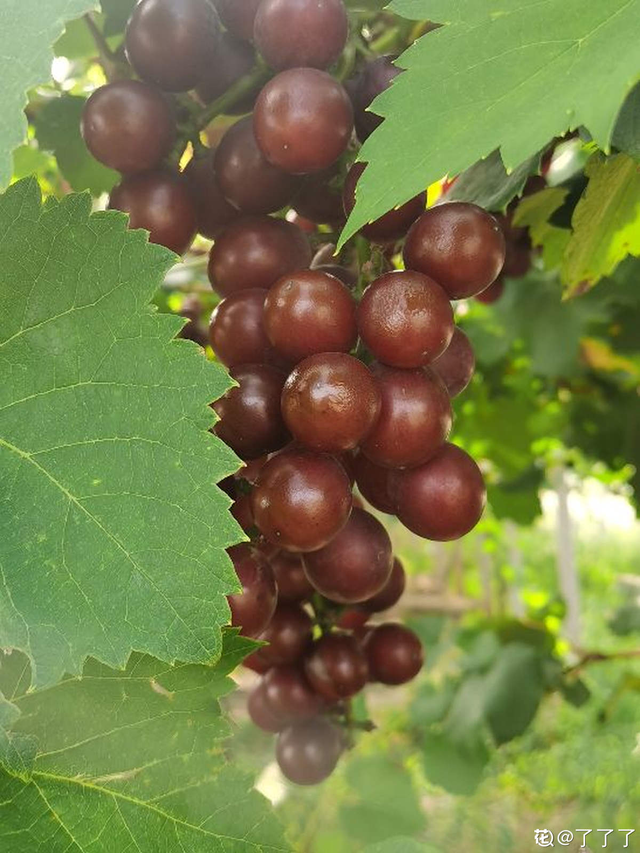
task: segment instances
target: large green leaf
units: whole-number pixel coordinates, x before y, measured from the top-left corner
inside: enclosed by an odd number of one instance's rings
[[[341,238],[343,242],[369,221],[406,200],[446,174],[457,174],[499,147],[506,169],[513,169],[556,136],[584,124],[601,147],[608,147],[619,106],[640,74],[636,34],[640,27],[640,0],[606,0],[586,4],[581,0],[545,0],[533,4],[527,0],[480,0],[453,4],[439,0],[396,0],[390,7],[400,14],[447,23],[420,39],[403,54],[397,63],[406,70],[371,106],[387,119],[361,148],[360,159],[370,162],[359,184],[358,200]]]
[[[636,85],[625,101],[620,111],[614,130],[612,142],[615,147],[628,154],[636,160],[640,160],[640,85]]]
[[[252,790],[248,779],[225,763],[222,740],[230,733],[217,701],[234,687],[227,675],[249,650],[247,643],[231,635],[217,668],[182,664],[171,667],[147,656],[133,654],[124,672],[112,670],[92,660],[86,664],[82,677],[68,679],[53,687],[24,694],[21,690],[30,679],[15,678],[15,667],[25,668],[25,657],[14,652],[0,667],[0,689],[8,695],[21,715],[13,724],[14,734],[38,744],[27,771],[19,774],[13,765],[0,769],[0,849],[7,853],[31,853],[37,849],[52,853],[121,853],[125,851],[176,853],[237,853],[287,850],[281,831],[266,802]]]
[[[96,6],[96,0],[4,0],[0,5],[0,74],[2,81],[0,92],[0,186],[6,185],[11,175],[11,153],[25,138],[27,125],[23,110],[27,101],[26,92],[35,85],[46,82],[50,77],[50,67],[53,56],[51,46],[63,32],[64,22],[81,15]]]
[[[483,710],[496,742],[502,744],[523,733],[531,723],[537,711],[544,692],[544,688],[540,655],[530,646],[520,643],[511,643],[504,647],[498,659],[485,678],[485,694]]]
[[[221,653],[221,626],[229,621],[225,594],[238,587],[225,547],[238,539],[239,529],[226,511],[228,500],[214,485],[237,466],[234,455],[207,431],[214,417],[208,403],[230,387],[224,370],[206,361],[194,343],[173,340],[182,320],[157,313],[147,305],[175,256],[163,248],[147,244],[144,232],[126,230],[126,218],[116,211],[90,215],[90,196],[72,196],[42,206],[36,182],[30,179],[12,186],[0,199],[0,646],[23,649],[32,659],[36,684],[53,683],[66,672],[76,674],[89,654],[112,666],[123,666],[133,648],[167,660],[206,661]]]
[[[481,735],[477,734],[476,738],[464,744],[457,743],[444,732],[428,731],[424,736],[422,742],[424,772],[429,781],[455,794],[471,794],[478,786],[482,778],[485,767],[489,760],[489,752]]]

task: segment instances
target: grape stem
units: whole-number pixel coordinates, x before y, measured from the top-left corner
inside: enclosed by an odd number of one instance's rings
[[[564,669],[565,675],[578,673],[587,665],[591,663],[600,663],[615,660],[619,660],[640,658],[640,649],[636,649],[610,653],[603,653],[594,651],[588,652],[584,652],[577,663]]]
[[[271,73],[264,64],[258,63],[253,70],[237,81],[222,95],[210,103],[200,114],[198,118],[198,129],[203,130],[218,116],[227,112],[245,97],[266,83]]]
[[[122,66],[120,52],[114,52],[110,47],[102,32],[96,24],[91,12],[84,15],[84,20],[96,45],[100,65],[101,65],[108,80],[112,80],[119,76],[123,76],[118,73]]]

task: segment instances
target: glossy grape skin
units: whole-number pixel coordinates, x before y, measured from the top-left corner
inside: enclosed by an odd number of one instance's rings
[[[366,290],[358,308],[358,328],[362,340],[376,359],[384,364],[400,368],[415,368],[424,366],[444,352],[451,340],[454,330],[453,310],[445,292],[437,283],[422,274],[407,270],[385,274],[374,281]]]
[[[95,90],[85,104],[81,122],[81,131],[86,145],[93,157],[105,165],[124,174],[145,171],[157,167],[171,151],[176,137],[175,120],[168,102],[160,92],[144,83],[133,80],[120,80],[103,86]]]
[[[384,244],[394,242],[404,237],[412,225],[421,215],[425,211],[426,193],[421,193],[397,208],[392,209],[382,216],[361,228],[360,233],[372,242]],[[343,202],[345,214],[349,215],[355,206],[357,185],[360,178],[366,167],[366,163],[358,162],[352,165],[346,177],[343,192]]]
[[[214,169],[213,163],[214,151],[210,150],[203,156],[192,159],[185,168],[183,174],[184,181],[189,192],[196,211],[198,233],[210,239],[215,239],[221,231],[240,216],[240,212],[226,200],[219,186]]]
[[[401,598],[405,590],[406,584],[406,577],[404,569],[400,561],[396,558],[394,561],[391,575],[385,587],[375,596],[362,603],[361,607],[365,609],[369,613],[374,613],[383,612],[395,606]]]
[[[126,28],[126,57],[141,78],[168,92],[184,92],[195,87],[201,75],[209,54],[214,51],[220,34],[219,20],[214,8],[207,0],[139,0],[132,13]]]
[[[448,294],[451,299],[461,299],[477,295],[494,282],[503,267],[506,252],[504,235],[496,219],[477,205],[464,202],[453,202],[434,207],[426,211],[412,226],[405,242],[404,259],[406,268],[418,271],[433,278]]]
[[[356,305],[350,292],[337,278],[319,270],[298,270],[282,277],[271,287],[265,303],[264,316],[265,330],[270,341],[279,353],[290,362],[295,363],[313,354],[324,352],[347,352],[354,347],[357,339]]]
[[[258,9],[254,24],[254,41],[265,62],[276,71],[299,67],[328,68],[338,59],[346,43],[349,28],[346,10],[342,0],[263,0]]]
[[[315,642],[304,662],[306,676],[314,690],[329,702],[337,702],[355,695],[363,689],[369,678],[368,663],[359,643],[351,634],[325,634],[322,638]]]
[[[216,151],[214,165],[219,186],[227,200],[243,213],[252,214],[265,214],[277,211],[289,203],[299,186],[299,179],[270,164],[263,156],[256,142],[253,130],[253,120],[250,115],[239,121],[226,132]]]
[[[355,448],[372,430],[380,412],[381,400],[377,384],[367,366],[355,358],[345,353],[325,352],[308,357],[297,365],[287,379],[282,392],[282,413],[288,428],[295,439],[303,445],[314,450],[337,453]]]
[[[209,328],[209,339],[214,352],[220,361],[229,368],[251,363],[270,363],[277,364],[283,360],[276,354],[267,337],[264,325],[264,303],[268,291],[260,289],[247,289],[233,294],[220,302],[213,312]]]
[[[421,537],[438,541],[448,541],[460,538],[472,530],[481,518],[486,502],[486,489],[482,475],[475,461],[461,449],[451,444],[446,444],[436,456],[422,466],[403,472],[398,480],[397,493],[397,515],[401,522],[411,531]]]
[[[126,176],[112,191],[109,201],[109,209],[115,209],[129,214],[129,225],[131,229],[144,228],[150,232],[149,237],[150,242],[162,245],[179,255],[184,254],[190,247],[196,234],[197,222],[196,210],[190,195],[181,175],[168,169],[163,169]]]
[[[288,726],[286,721],[279,718],[273,714],[268,704],[265,693],[264,685],[261,680],[253,689],[249,694],[247,701],[247,710],[250,718],[255,725],[262,730],[268,733],[277,733]]]
[[[388,514],[395,514],[395,483],[398,473],[393,469],[377,465],[370,461],[363,453],[359,453],[354,459],[354,467],[356,482],[362,495],[375,509]]]
[[[382,402],[380,415],[373,429],[361,446],[362,452],[373,462],[384,467],[401,468],[419,465],[434,455],[447,439],[452,425],[452,412],[450,400],[442,380],[428,368],[401,370],[377,364],[371,369],[380,387]]]
[[[391,542],[385,529],[375,517],[362,509],[354,509],[346,525],[324,548],[305,555],[304,562],[307,577],[317,591],[330,600],[342,604],[353,604],[365,601],[380,592],[388,581],[391,574],[393,562]]]
[[[415,633],[409,629],[401,625],[393,623],[387,623],[375,627],[365,640],[365,649],[372,680],[389,685],[398,685],[406,683],[416,677],[422,668],[424,661],[424,655],[421,642]]]
[[[286,450],[269,460],[262,470],[252,494],[252,507],[256,525],[268,541],[289,551],[304,552],[322,548],[343,528],[348,519],[352,504],[351,485],[343,468],[333,457],[296,448]]]
[[[246,364],[230,369],[230,376],[238,382],[238,387],[233,387],[219,400],[212,405],[221,420],[213,427],[216,434],[243,459],[256,459],[264,454],[278,450],[284,446],[288,439],[287,431],[281,416],[280,397],[285,378],[285,373],[274,366],[266,364]]]
[[[306,786],[319,784],[331,775],[336,766],[342,752],[343,744],[341,733],[333,724],[321,717],[285,729],[278,736],[276,747],[276,756],[278,764],[285,777],[295,784]]]
[[[231,625],[241,628],[241,635],[248,637],[258,637],[267,627],[275,611],[277,602],[277,589],[274,575],[265,558],[246,543],[231,547],[228,552],[242,588],[242,593],[229,595],[228,600],[232,616]]]
[[[215,0],[215,5],[218,11],[220,17],[225,27],[237,37],[249,41],[253,38],[254,25],[256,14],[262,0]]]
[[[295,270],[307,268],[311,260],[311,249],[304,233],[294,225],[286,221],[265,216],[244,217],[234,223],[222,233],[211,250],[208,269],[209,278],[215,290],[224,296],[249,288],[269,289],[279,278]]]
[[[322,704],[321,699],[310,686],[301,667],[297,665],[284,665],[271,668],[264,676],[263,681],[267,705],[273,715],[286,720],[291,721],[314,717],[321,709]]]
[[[249,74],[256,62],[256,53],[251,45],[228,32],[223,32],[220,36],[213,52],[206,62],[201,74],[196,90],[199,97],[205,104],[211,103],[224,94],[239,80]],[[227,114],[233,115],[251,112],[260,88],[258,84],[254,91],[250,92],[224,111]]]
[[[258,98],[254,112],[254,128],[258,144],[268,161],[292,174],[307,174],[324,170],[331,166],[348,147],[353,127],[353,115],[351,103],[343,87],[327,73],[311,68],[295,68],[280,73],[265,85]]]
[[[299,554],[291,554],[284,551],[280,551],[270,559],[270,564],[274,574],[278,588],[279,601],[296,602],[301,602],[309,600],[315,592],[308,580],[305,573],[302,559]]]
[[[279,601],[270,623],[259,639],[269,644],[257,650],[257,655],[270,666],[292,664],[300,660],[310,645],[312,640],[313,623],[308,613],[298,604],[289,602]]]
[[[378,57],[367,64],[362,71],[355,83],[353,101],[356,132],[359,140],[364,142],[382,122],[383,118],[374,113],[367,110],[375,98],[389,87],[393,81],[403,70],[392,64],[396,56],[389,55]]]
[[[443,381],[451,398],[455,397],[465,390],[474,375],[475,367],[475,354],[472,346],[468,338],[460,328],[456,326],[451,342],[443,354],[432,363],[431,367],[440,377]]]

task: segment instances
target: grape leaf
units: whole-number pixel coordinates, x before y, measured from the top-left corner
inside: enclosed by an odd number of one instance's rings
[[[409,837],[399,836],[366,847],[363,853],[441,853],[441,849],[433,847],[432,845],[419,842]]]
[[[19,774],[11,764],[0,770],[0,848],[7,853],[20,853],[42,849],[49,853],[68,851],[103,853],[128,850],[153,853],[161,848],[166,853],[232,853],[287,850],[281,830],[266,801],[252,790],[249,779],[225,763],[222,749],[230,727],[221,714],[219,699],[234,688],[228,674],[254,645],[231,634],[225,638],[224,652],[216,668],[181,664],[171,667],[145,655],[133,654],[124,672],[111,669],[90,659],[81,677],[69,678],[52,688],[14,695],[14,668],[24,666],[25,657],[14,652],[0,667],[0,685],[21,715],[13,724],[13,733],[37,745],[27,772]]]
[[[448,174],[458,174],[499,147],[506,169],[512,169],[568,129],[585,125],[600,147],[608,149],[618,108],[640,73],[636,36],[640,23],[640,0],[609,0],[585,5],[581,0],[545,0],[535,3],[524,0],[476,0],[451,5],[440,0],[395,0],[390,9],[401,14],[450,23],[423,36],[399,58],[397,65],[408,70],[372,103],[372,110],[387,118],[362,147],[359,158],[369,164],[360,182],[356,205],[341,236],[340,246],[364,225]]]
[[[540,163],[540,154],[529,158],[509,173],[504,167],[499,151],[494,151],[486,158],[466,169],[457,179],[446,195],[446,200],[472,202],[490,211],[503,211],[512,199],[521,194],[528,177],[538,172]]]
[[[0,125],[0,187],[5,186],[11,177],[11,153],[25,138],[27,125],[23,110],[27,102],[26,92],[35,85],[45,82],[50,78],[50,67],[53,56],[51,46],[63,32],[65,22],[95,8],[97,0],[49,0],[45,3],[40,0],[10,0],[0,4],[0,30],[2,41],[0,53],[0,70],[2,82],[0,89],[0,114],[2,118]]]
[[[424,773],[431,783],[437,785],[454,794],[471,794],[478,786],[490,757],[482,736],[478,734],[475,739],[464,744],[457,743],[444,732],[427,731],[422,741]]]
[[[123,666],[133,648],[167,660],[206,661],[220,655],[221,628],[230,617],[225,595],[238,587],[233,568],[223,549],[239,539],[239,529],[226,511],[228,500],[214,485],[238,466],[234,455],[207,431],[214,416],[208,405],[231,385],[222,368],[208,362],[192,342],[172,340],[183,322],[178,317],[158,314],[147,304],[175,256],[163,248],[147,244],[144,231],[127,231],[125,216],[116,212],[90,213],[90,195],[68,196],[61,202],[50,199],[42,208],[37,182],[28,179],[13,185],[0,199],[0,468],[0,646],[25,650],[33,662],[36,685],[54,683],[66,672],[75,675],[89,654],[112,666]]]
[[[614,146],[636,160],[640,160],[640,85],[636,85],[625,101],[618,116],[614,130],[612,141]]]
[[[535,716],[544,692],[540,654],[529,646],[519,643],[511,643],[504,647],[498,659],[485,678],[484,703],[483,710],[495,740],[500,745],[525,732]]]
[[[137,0],[101,0],[100,5],[104,15],[104,23],[103,32],[106,37],[112,36],[118,34],[123,33],[134,6]]]
[[[542,258],[547,269],[554,269],[561,264],[563,255],[571,236],[570,231],[566,228],[561,228],[554,225],[549,221],[551,217],[564,203],[568,192],[567,188],[555,187],[550,187],[521,200],[517,208],[514,217],[514,224],[528,227],[530,237],[534,246],[542,248]]]

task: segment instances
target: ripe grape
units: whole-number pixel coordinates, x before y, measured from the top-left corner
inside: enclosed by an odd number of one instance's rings
[[[367,64],[355,82],[353,97],[356,133],[360,141],[364,142],[382,122],[383,118],[367,109],[376,97],[388,88],[392,82],[403,70],[392,63],[398,57],[389,55],[378,57]]]
[[[391,542],[385,529],[375,517],[362,509],[354,509],[346,525],[324,548],[305,555],[304,562],[307,577],[317,591],[330,600],[338,603],[349,604],[365,601],[375,595],[383,589],[390,577],[393,563]]]
[[[531,266],[531,248],[528,241],[521,243],[506,242],[506,255],[504,264],[502,270],[503,275],[510,278],[519,278],[524,276],[529,270]]]
[[[280,769],[287,779],[298,785],[316,785],[328,778],[335,768],[342,752],[343,744],[340,730],[322,717],[300,723],[283,730],[277,738],[276,756]]]
[[[504,292],[505,284],[501,274],[491,285],[476,296],[475,299],[479,302],[485,304],[493,304],[501,298]]]
[[[473,376],[475,369],[475,354],[469,339],[460,328],[456,327],[451,341],[445,352],[434,361],[431,366],[443,381],[451,398],[455,397],[467,387]]]
[[[360,233],[372,242],[383,243],[394,242],[404,237],[411,226],[425,210],[426,194],[421,193],[402,205],[389,211],[381,217],[361,228]],[[343,202],[345,214],[348,216],[355,207],[357,184],[366,167],[366,163],[359,162],[353,164],[346,176],[343,193]]]
[[[387,623],[375,627],[366,639],[365,648],[372,679],[388,685],[398,685],[406,683],[413,679],[420,671],[424,662],[422,645],[416,634],[409,629],[401,625],[393,623]]]
[[[342,466],[331,456],[291,447],[269,460],[262,470],[252,494],[252,506],[256,525],[267,540],[289,551],[304,552],[321,548],[333,539],[346,523],[352,506],[352,499],[350,482]]]
[[[126,51],[128,60],[141,78],[171,92],[183,92],[195,87],[210,54],[215,51],[220,33],[218,17],[212,5],[206,0],[139,0],[132,13],[126,28]]]
[[[280,601],[268,626],[259,639],[269,644],[257,650],[257,655],[270,666],[288,664],[293,664],[301,658],[311,643],[313,623],[310,616],[299,604]]]
[[[453,312],[448,297],[442,288],[427,276],[411,271],[386,273],[368,287],[358,308],[358,326],[361,338],[376,359],[385,364],[400,368],[417,368],[425,365],[442,354],[450,343],[454,330]]]
[[[270,709],[265,694],[264,684],[260,681],[250,693],[247,700],[247,709],[249,716],[254,724],[259,728],[268,733],[277,733],[287,726],[287,722],[274,715]]]
[[[286,375],[274,366],[266,364],[246,364],[230,369],[230,376],[238,382],[238,387],[231,388],[213,407],[220,419],[214,428],[217,435],[243,459],[253,459],[282,448],[289,437],[281,415],[280,398]]]
[[[231,514],[245,533],[249,535],[255,527],[252,512],[250,498],[250,494],[241,494],[236,499],[230,508]]]
[[[376,595],[364,602],[360,605],[369,613],[376,613],[388,610],[398,603],[405,590],[406,582],[406,577],[404,569],[400,561],[396,558],[394,561],[391,575],[385,587]]]
[[[81,132],[88,149],[95,158],[103,164],[124,174],[154,169],[171,152],[176,136],[175,121],[169,103],[160,92],[144,83],[133,80],[121,80],[103,86],[95,90],[85,104],[81,122]]]
[[[254,24],[254,41],[266,63],[278,71],[299,67],[327,68],[338,59],[346,43],[348,32],[347,14],[342,0],[263,0],[258,9]]]
[[[424,538],[440,541],[456,540],[468,533],[480,520],[486,501],[486,489],[482,475],[475,461],[464,451],[452,444],[446,444],[436,456],[420,467],[402,472],[397,484],[397,514],[402,523],[411,531]]]
[[[369,673],[367,661],[358,641],[350,634],[326,634],[314,644],[305,660],[305,671],[307,678],[314,690],[329,702],[337,702],[355,695],[362,690],[368,681]]]
[[[343,224],[345,219],[343,207],[341,190],[333,185],[337,174],[335,167],[328,170],[307,176],[303,180],[300,188],[292,203],[297,213],[314,223],[321,224],[328,224],[337,227]]]
[[[474,204],[462,202],[452,202],[429,209],[412,225],[405,243],[404,252],[405,266],[429,276],[442,286],[452,300],[475,296],[494,282],[502,269],[505,258],[505,239],[498,222],[488,213]]]
[[[322,352],[347,352],[354,347],[357,339],[356,305],[347,288],[336,278],[320,270],[298,270],[282,277],[270,289],[264,308],[264,322],[267,335],[272,344],[283,357],[294,363],[314,354]]]
[[[239,217],[239,212],[225,198],[219,186],[213,165],[214,150],[209,150],[204,156],[194,157],[187,165],[183,173],[184,180],[196,210],[198,232],[209,239],[215,239],[221,231]]]
[[[307,680],[301,667],[294,665],[284,665],[271,668],[264,676],[263,681],[267,705],[274,716],[290,721],[313,717],[320,711],[322,703],[320,698],[311,687]]]
[[[257,142],[268,161],[292,174],[305,174],[321,171],[331,166],[347,148],[353,128],[353,115],[351,103],[343,87],[327,73],[313,68],[296,68],[282,72],[266,84],[259,96],[254,111],[254,126]]]
[[[266,628],[275,612],[277,601],[277,590],[274,575],[265,558],[247,544],[232,546],[228,551],[243,592],[229,595],[228,600],[232,616],[231,625],[240,628],[243,636],[250,637],[258,637]]]
[[[377,465],[370,461],[363,453],[359,453],[354,460],[354,469],[356,482],[363,497],[376,509],[384,513],[395,514],[395,483],[397,476],[397,470]]]
[[[231,225],[220,235],[211,251],[208,269],[209,278],[214,289],[224,296],[244,289],[255,288],[269,289],[276,280],[290,272],[308,267],[311,260],[311,250],[307,239],[301,230],[287,221],[266,216],[242,218]]]
[[[301,602],[308,600],[312,597],[314,591],[305,574],[302,558],[299,554],[291,554],[285,551],[280,551],[269,560],[277,582],[279,601]]]
[[[264,325],[264,303],[268,291],[260,289],[247,289],[233,294],[220,302],[212,314],[209,330],[209,340],[214,351],[219,360],[228,367],[252,363],[272,363],[276,365],[283,360],[276,354],[267,337]]]
[[[126,176],[119,185],[114,188],[109,199],[109,209],[115,209],[129,214],[129,227],[133,229],[142,228],[150,232],[149,241],[162,245],[179,255],[184,254],[191,245],[196,234],[197,222],[196,210],[182,176],[176,172],[166,169],[152,171]]]
[[[254,67],[256,60],[255,50],[250,44],[225,31],[220,36],[213,52],[207,59],[197,86],[196,91],[201,100],[206,104],[210,103],[224,94],[239,80],[247,75]],[[250,92],[224,111],[228,114],[239,114],[251,112],[260,88],[258,84],[254,91]]]
[[[270,164],[261,153],[254,136],[252,116],[248,116],[235,124],[226,132],[216,151],[214,164],[218,182],[225,197],[242,212],[255,214],[276,212],[289,203],[299,185],[299,180],[293,176]]]
[[[378,383],[382,397],[382,405],[380,415],[373,429],[361,446],[362,452],[375,464],[392,468],[401,468],[419,465],[434,455],[447,439],[452,425],[452,413],[450,400],[442,380],[429,368],[402,370],[375,364],[373,371]]]
[[[348,354],[327,352],[310,356],[298,364],[285,383],[282,396],[282,409],[284,420],[295,439],[311,449],[329,452],[342,452],[354,448],[371,432],[380,412],[380,394],[375,380],[366,365]]]
[[[225,27],[235,35],[240,38],[250,41],[253,37],[254,25],[256,14],[262,0],[215,0],[215,5],[222,21]]]

